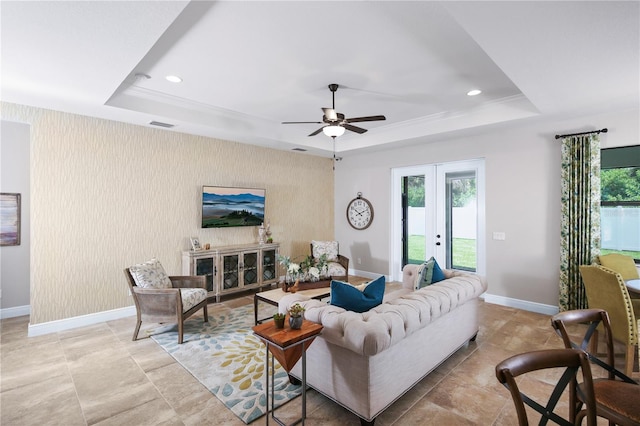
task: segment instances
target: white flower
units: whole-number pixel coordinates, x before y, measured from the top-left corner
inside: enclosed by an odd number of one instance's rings
[[[298,273],[298,272],[300,269],[300,265],[296,263],[290,263],[289,267],[288,268],[288,272],[291,273]]]
[[[320,274],[320,270],[316,267],[310,267],[308,272],[309,272],[310,275],[315,278],[319,278]]]

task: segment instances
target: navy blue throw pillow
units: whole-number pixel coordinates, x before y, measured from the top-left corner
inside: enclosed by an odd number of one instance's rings
[[[343,308],[347,310],[360,313],[365,312],[381,304],[384,296],[385,284],[385,277],[382,276],[372,281],[361,291],[357,288],[347,283],[339,281],[332,280],[331,285],[331,299],[330,304]]]

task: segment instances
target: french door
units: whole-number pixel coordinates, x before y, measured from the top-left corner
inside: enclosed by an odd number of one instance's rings
[[[401,270],[406,263],[421,263],[433,256],[441,266],[450,269],[457,269],[484,274],[484,159],[398,168],[392,170],[392,248],[391,275],[394,280],[401,280]]]

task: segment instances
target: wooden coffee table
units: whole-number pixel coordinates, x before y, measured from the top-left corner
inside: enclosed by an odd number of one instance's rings
[[[269,317],[258,319],[258,303],[261,301],[274,306],[278,306],[279,301],[286,295],[292,294],[294,293],[285,292],[280,288],[276,289],[260,292],[254,294],[254,317],[256,325],[272,317]],[[317,299],[319,300],[330,296],[330,287],[323,287],[325,288],[320,288],[305,290],[301,290],[296,293],[298,293],[312,299]]]

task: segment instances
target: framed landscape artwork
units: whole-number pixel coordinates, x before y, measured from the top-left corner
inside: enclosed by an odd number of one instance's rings
[[[20,229],[21,207],[21,194],[17,193],[0,193],[0,246],[9,246],[20,245]]]
[[[265,208],[265,189],[230,187],[203,186],[202,191],[202,228],[216,228],[246,226],[259,226],[264,222]]]

